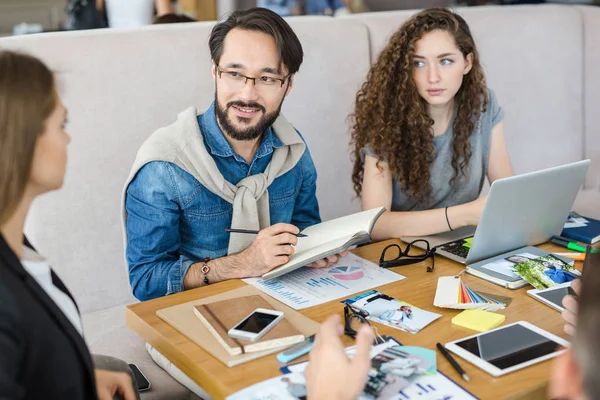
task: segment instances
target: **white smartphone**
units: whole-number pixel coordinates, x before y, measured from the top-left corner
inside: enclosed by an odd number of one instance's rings
[[[254,342],[260,338],[273,328],[278,322],[284,318],[284,312],[275,310],[258,308],[239,323],[228,331],[228,335],[232,338]]]
[[[575,294],[571,287],[572,282],[568,282],[563,284],[549,288],[540,290],[536,289],[527,290],[527,294],[532,297],[550,307],[561,312],[565,309],[562,305],[562,299],[566,296],[570,294]]]
[[[501,376],[529,366],[554,357],[564,352],[570,346],[569,342],[525,321],[521,321],[455,341],[445,344],[446,348],[469,362],[482,369],[493,376]]]

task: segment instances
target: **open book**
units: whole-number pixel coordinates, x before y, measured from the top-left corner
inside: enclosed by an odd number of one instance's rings
[[[275,278],[321,259],[347,250],[351,247],[370,242],[372,229],[379,216],[386,211],[385,207],[379,207],[328,221],[308,227],[302,231],[308,237],[299,237],[294,254],[290,256],[289,262],[268,272],[261,277],[265,280],[273,279]]]

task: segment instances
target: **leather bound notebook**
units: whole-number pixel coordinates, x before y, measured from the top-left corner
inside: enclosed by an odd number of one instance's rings
[[[284,318],[260,339],[254,342],[235,339],[228,336],[228,331],[240,322],[257,308],[273,309],[273,307],[260,296],[255,295],[194,306],[194,312],[223,347],[232,355],[236,355],[260,351],[287,346],[303,341],[305,338],[303,334]]]
[[[259,296],[268,303],[268,308],[284,312],[285,319],[306,337],[315,334],[319,328],[319,324],[282,303],[263,293],[254,287],[248,285],[236,289],[162,309],[156,312],[157,316],[169,324],[205,351],[207,353],[199,353],[198,358],[192,361],[200,363],[205,362],[206,358],[211,355],[226,365],[232,367],[280,351],[289,346],[283,346],[262,351],[232,355],[224,348],[206,326],[196,315],[194,311],[195,307],[204,304],[209,304],[231,299],[239,299],[255,295]]]

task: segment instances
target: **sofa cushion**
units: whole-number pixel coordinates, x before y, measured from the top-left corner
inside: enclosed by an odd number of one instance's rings
[[[82,316],[86,341],[92,353],[112,356],[137,365],[151,383],[151,390],[140,393],[142,400],[181,400],[198,399],[189,390],[176,381],[155,363],[147,352],[145,342],[134,332],[127,327],[125,321],[125,311],[123,305],[86,314]]]
[[[516,173],[522,173],[580,160],[584,157],[582,116],[583,102],[583,74],[581,66],[583,55],[582,20],[580,12],[573,6],[547,5],[530,5],[526,6],[510,6],[460,7],[455,10],[466,19],[469,25],[479,50],[489,86],[493,89],[505,113],[504,126],[509,153]],[[339,18],[361,21],[368,26],[372,46],[371,54],[374,60],[400,25],[417,11],[358,14]]]

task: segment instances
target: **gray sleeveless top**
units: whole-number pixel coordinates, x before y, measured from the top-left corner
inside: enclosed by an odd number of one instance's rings
[[[474,131],[470,139],[472,154],[469,165],[469,180],[460,175],[455,189],[449,184],[454,174],[451,164],[453,152],[452,145],[454,115],[447,129],[443,135],[433,138],[433,142],[436,158],[430,166],[430,179],[432,190],[428,204],[420,204],[415,200],[408,198],[403,191],[398,180],[394,179],[391,211],[417,211],[427,209],[442,208],[466,203],[477,199],[485,181],[489,158],[491,133],[494,127],[503,119],[504,115],[493,91],[488,88],[490,97],[486,112],[482,113],[475,126]],[[367,146],[361,149],[361,158],[366,154],[376,158],[380,158]]]

